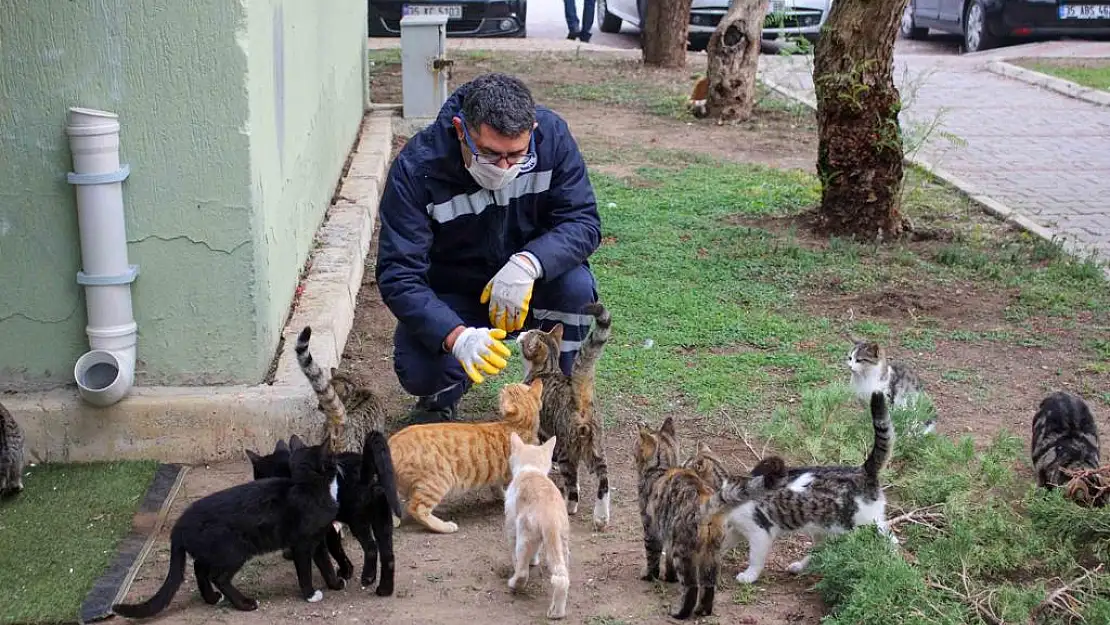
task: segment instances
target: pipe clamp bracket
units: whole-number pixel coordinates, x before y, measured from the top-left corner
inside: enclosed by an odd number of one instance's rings
[[[129,177],[130,171],[129,164],[123,164],[117,171],[112,172],[92,174],[86,173],[77,173],[71,172],[67,173],[67,183],[75,185],[90,185],[109,184],[123,181]]]
[[[129,269],[126,273],[118,275],[89,275],[82,271],[77,272],[77,284],[84,286],[104,286],[130,284],[135,281],[139,273],[139,265],[129,265]]]

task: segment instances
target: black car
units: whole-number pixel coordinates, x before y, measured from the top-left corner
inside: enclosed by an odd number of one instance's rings
[[[963,36],[965,52],[973,52],[989,49],[1009,39],[1050,37],[1057,36],[1110,36],[1110,0],[978,0],[909,0],[902,17],[900,31],[903,36],[910,39],[925,39],[930,28]]]
[[[400,36],[400,21],[403,15],[444,13],[448,14],[447,37],[526,37],[526,23],[527,0],[369,0],[369,36],[374,37]]]

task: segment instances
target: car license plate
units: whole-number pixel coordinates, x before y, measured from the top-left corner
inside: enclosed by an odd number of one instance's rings
[[[402,16],[413,15],[445,15],[450,19],[461,19],[463,11],[461,5],[421,5],[405,4],[402,8]]]
[[[1070,4],[1058,6],[1059,19],[1073,19],[1110,20],[1110,5],[1075,5]]]

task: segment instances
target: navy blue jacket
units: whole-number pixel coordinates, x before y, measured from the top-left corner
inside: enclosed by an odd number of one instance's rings
[[[484,286],[515,252],[530,251],[541,263],[544,281],[553,279],[586,262],[600,243],[600,222],[594,193],[582,157],[565,121],[551,110],[537,105],[537,127],[533,132],[537,157],[532,167],[524,167],[517,179],[500,191],[492,192],[480,187],[465,168],[457,135],[451,121],[461,108],[462,97],[470,85],[463,85],[448,98],[435,121],[410,139],[390,166],[380,205],[380,228],[376,275],[382,299],[397,319],[413,331],[429,350],[439,351],[449,331],[464,323],[458,314],[437,297],[437,293],[452,293],[479,298]]]

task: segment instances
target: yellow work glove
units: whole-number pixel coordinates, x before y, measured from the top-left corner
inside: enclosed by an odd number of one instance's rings
[[[522,328],[529,309],[534,283],[540,276],[540,268],[524,254],[515,254],[509,260],[486,285],[480,297],[480,303],[489,303],[489,318],[493,327],[508,332],[513,332]]]
[[[506,360],[511,354],[510,350],[500,341],[506,337],[505,331],[499,329],[479,328],[468,327],[457,337],[451,350],[452,354],[460,363],[470,379],[477,385],[485,381],[479,370],[489,375],[495,375],[507,366]]]

